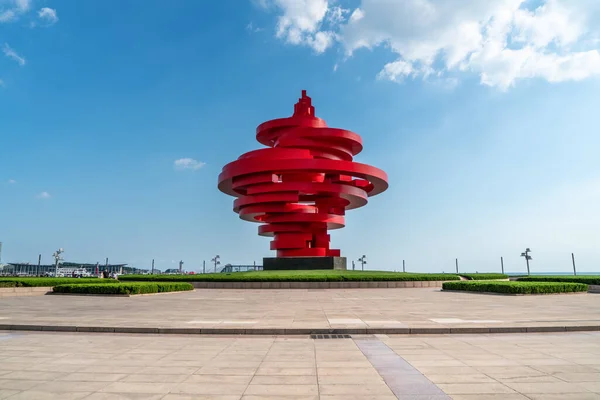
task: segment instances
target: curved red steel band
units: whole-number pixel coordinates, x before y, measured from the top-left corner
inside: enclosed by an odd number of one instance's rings
[[[389,187],[386,172],[371,166],[354,162],[352,158],[363,150],[362,139],[358,134],[343,129],[329,128],[324,120],[317,118],[311,99],[303,90],[292,117],[268,121],[258,126],[256,135],[257,141],[269,148],[248,152],[224,167],[219,177],[218,187],[222,192],[238,198],[234,201],[234,210],[243,220],[261,223],[259,235],[273,237],[270,250],[277,250],[277,257],[301,257],[340,256],[340,250],[330,249],[330,236],[326,231],[345,227],[345,211],[364,206],[368,198],[384,191]]]

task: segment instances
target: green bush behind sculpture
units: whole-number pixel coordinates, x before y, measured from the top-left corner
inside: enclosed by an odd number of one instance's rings
[[[193,286],[189,283],[175,282],[133,282],[131,283],[93,284],[70,284],[55,286],[52,292],[59,293],[86,294],[100,294],[113,295],[117,294],[122,295],[159,293],[168,292],[193,290]]]
[[[501,282],[495,281],[460,281],[458,282],[444,282],[442,286],[443,290],[479,292],[486,292],[510,294],[549,294],[560,293],[583,292],[587,292],[588,288],[587,284],[575,283],[545,282],[522,282],[514,281],[510,282],[506,281]]]

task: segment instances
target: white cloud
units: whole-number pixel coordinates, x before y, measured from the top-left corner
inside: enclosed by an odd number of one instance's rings
[[[15,184],[17,181],[13,179],[9,179],[8,182],[10,184]]]
[[[302,45],[310,47],[317,53],[322,53],[334,44],[337,37],[334,31],[326,29],[327,26],[336,26],[345,20],[345,14],[349,11],[337,6],[330,6],[328,0],[264,0],[260,2],[263,7],[268,10],[273,9],[279,10],[280,14],[277,20],[277,25],[276,36],[290,44],[297,45]]]
[[[48,192],[44,191],[35,196],[39,199],[49,199],[51,196]]]
[[[385,65],[383,70],[378,74],[378,79],[387,79],[398,82],[402,81],[405,77],[409,76],[415,72],[414,68],[411,64],[401,60],[392,62]]]
[[[8,57],[19,63],[19,65],[23,66],[26,64],[26,60],[22,57],[17,54],[7,43],[5,43],[3,49],[4,54]]]
[[[259,27],[255,26],[253,22],[250,22],[246,27],[247,30],[254,33],[260,32],[264,30],[264,28]]]
[[[31,0],[15,0],[14,2],[17,8],[22,11],[28,11],[31,5]]]
[[[600,0],[499,0],[493,1],[471,0],[361,0],[359,7],[350,12],[330,3],[326,0],[270,0],[279,12],[277,36],[291,44],[311,46],[318,54],[339,42],[347,55],[357,55],[357,50],[386,46],[397,59],[383,66],[378,78],[400,82],[407,77],[450,76],[454,78],[463,73],[476,73],[482,84],[507,89],[522,79],[539,78],[552,82],[579,80],[600,75]]]
[[[174,165],[175,169],[180,170],[197,170],[201,168],[206,164],[204,163],[191,158],[182,158],[175,161],[174,160]]]
[[[23,14],[29,11],[31,4],[31,0],[0,0],[0,23],[12,22],[16,20],[20,14]],[[8,8],[2,7],[3,4],[9,4]]]
[[[0,23],[9,22],[13,21],[16,17],[16,14],[14,10],[10,9],[6,10],[4,10],[0,12]]]
[[[38,12],[38,17],[42,20],[46,22],[47,24],[52,25],[58,22],[58,17],[55,9],[47,8],[49,7],[43,7],[45,8],[41,8]]]

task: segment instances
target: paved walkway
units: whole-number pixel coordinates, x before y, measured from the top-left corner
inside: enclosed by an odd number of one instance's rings
[[[294,333],[294,329],[306,330],[315,329],[352,329],[352,333],[373,333],[365,329],[398,329],[397,333],[411,329],[455,330],[460,332],[459,328],[475,328],[485,332],[487,328],[562,327],[588,326],[600,330],[600,294],[582,294],[534,296],[505,296],[468,293],[444,292],[434,288],[396,289],[244,290],[203,289],[190,292],[120,298],[88,296],[63,296],[13,297],[0,299],[0,328],[8,329],[12,325],[40,325],[82,327],[134,327],[157,328],[220,329],[224,332],[239,332],[273,329],[272,333]]]
[[[347,339],[331,339],[313,340],[307,337],[226,337],[222,336],[87,334],[0,332],[0,399],[19,400],[30,399],[69,399],[220,400],[370,400],[440,400],[444,399],[465,400],[585,400],[600,399],[600,332],[585,333],[492,335],[376,336],[360,335]]]

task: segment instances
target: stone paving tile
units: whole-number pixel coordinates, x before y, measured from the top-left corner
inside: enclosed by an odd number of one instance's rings
[[[248,386],[245,384],[217,383],[182,383],[169,388],[167,393],[180,394],[190,394],[213,395],[242,395]]]
[[[12,380],[0,379],[0,390],[17,390],[19,391],[31,389],[31,388],[44,383],[44,381],[22,380]]]
[[[527,395],[530,394],[549,394],[572,393],[585,393],[591,391],[584,387],[585,383],[581,384],[577,384],[565,382],[546,382],[540,383],[536,382],[532,383],[524,383],[504,382],[505,385],[520,393]]]
[[[550,394],[544,393],[546,394],[528,394],[527,397],[532,400],[600,400],[600,394],[590,393],[570,393]]]
[[[399,399],[393,394],[391,393],[389,394],[365,395],[366,394],[356,395],[349,394],[337,395],[327,395],[321,394],[319,398],[321,400],[395,400]]]
[[[320,394],[325,395],[349,395],[353,396],[386,395],[393,395],[392,391],[385,384],[373,385],[336,385],[322,384],[318,386]]]
[[[600,303],[595,295],[513,297],[509,296],[482,296],[466,293],[442,292],[436,288],[409,289],[347,289],[314,291],[302,289],[290,290],[259,290],[205,289],[165,296],[147,296],[136,298],[106,298],[102,300],[105,307],[97,307],[98,299],[93,297],[79,297],[75,306],[69,296],[10,297],[1,299],[0,318],[3,323],[18,324],[44,324],[70,326],[113,326],[132,327],[206,328],[217,327],[242,328],[304,328],[365,327],[369,324],[379,327],[443,327],[447,328],[468,327],[514,327],[531,325],[540,326],[554,326],[559,320],[561,326],[600,324]],[[273,312],[273,304],[277,304],[282,311]]]
[[[319,388],[316,384],[312,385],[304,385],[284,384],[280,385],[274,384],[251,384],[246,389],[243,396],[316,396],[319,392]]]
[[[0,399],[4,399],[15,394],[20,393],[18,392],[20,391],[16,390],[0,389]]]
[[[183,376],[184,380],[181,382],[186,383],[194,383],[198,384],[202,383],[223,384],[248,385],[253,378],[253,375],[191,375],[187,376]]]
[[[72,373],[67,375],[63,375],[56,378],[57,381],[63,381],[86,382],[111,382],[118,381],[122,379],[127,376],[126,374],[104,373]]]
[[[276,400],[280,399],[287,400],[319,400],[319,396],[311,396],[313,395],[303,396],[304,395],[299,396],[291,395],[292,396],[282,395],[276,395],[272,396],[268,395],[244,395],[241,400]]]
[[[469,394],[455,395],[451,395],[452,400],[530,400],[530,398],[525,396],[521,394],[513,393],[515,394],[508,394],[502,393],[504,394],[475,394],[467,395]]]
[[[317,375],[305,375],[307,376],[299,375],[275,376],[263,376],[255,375],[252,379],[251,384],[254,385],[317,385]],[[320,379],[320,382],[324,383],[322,379]]]
[[[600,381],[596,381],[594,382],[580,382],[579,384],[580,386],[585,388],[590,391],[593,392],[600,394]]]
[[[436,384],[449,383],[495,383],[496,380],[484,374],[476,374],[460,374],[438,375],[428,374],[427,378]]]
[[[482,335],[364,336],[369,360],[356,344],[361,338],[337,340],[313,340],[303,337],[215,337],[133,335],[26,333],[0,342],[0,355],[5,350],[21,352],[28,348],[41,354],[58,354],[73,358],[60,363],[46,362],[39,364],[17,361],[49,358],[13,354],[11,363],[1,363],[0,396],[10,392],[11,398],[40,399],[51,398],[130,399],[233,399],[250,398],[279,399],[369,399],[440,400],[444,395],[427,392],[432,386],[422,386],[424,377],[446,391],[451,398],[466,400],[501,399],[505,400],[542,399],[598,399],[600,395],[597,364],[578,364],[600,356],[600,333]],[[95,357],[104,349],[134,355],[162,355],[162,360]],[[506,359],[519,361],[519,365],[467,366],[468,361],[484,361],[484,355],[491,360]],[[429,364],[437,355],[443,363],[458,361],[464,366],[420,366],[419,362]],[[197,354],[201,361],[185,359],[179,362],[193,365],[175,365],[183,353]],[[296,388],[305,392],[293,393],[283,388]],[[553,365],[538,365],[540,360],[549,361]],[[33,380],[37,371],[44,380]],[[386,343],[387,350],[372,342]],[[520,353],[527,355],[520,359],[516,356]],[[140,364],[127,366],[128,361]],[[100,378],[87,381],[96,375]]]
[[[96,391],[111,393],[144,393],[167,394],[178,385],[175,383],[146,383],[124,382],[112,382]],[[59,383],[63,385],[63,382]]]
[[[39,391],[26,391],[22,392],[10,397],[10,399],[15,400],[77,400],[86,398],[92,392],[53,392]]]
[[[500,383],[452,383],[450,384],[439,384],[438,386],[446,393],[450,395],[463,394],[504,394],[515,393],[516,391],[505,385]]]
[[[242,396],[222,395],[203,395],[195,394],[191,395],[187,394],[169,394],[161,398],[161,400],[240,400]]]
[[[97,393],[99,392],[91,394],[83,399],[87,400],[159,400],[165,397],[163,394],[141,393]]]

